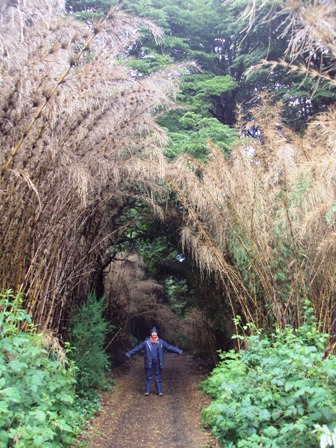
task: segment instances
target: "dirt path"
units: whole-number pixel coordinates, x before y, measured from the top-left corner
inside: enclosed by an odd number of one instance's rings
[[[164,397],[159,397],[154,392],[154,384],[152,384],[152,394],[148,397],[144,397],[144,370],[142,357],[136,356],[115,372],[114,377],[118,386],[117,392],[104,394],[103,401],[103,412],[92,421],[92,426],[83,436],[81,440],[82,444],[94,448],[200,448],[219,447],[209,433],[201,429],[200,420],[200,411],[208,402],[207,397],[197,389],[197,385],[204,377],[199,368],[199,363],[185,355],[181,356],[165,353],[165,367],[163,371],[163,387]]]

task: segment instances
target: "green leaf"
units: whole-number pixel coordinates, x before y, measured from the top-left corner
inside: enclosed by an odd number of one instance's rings
[[[43,411],[38,409],[34,411],[29,415],[33,415],[36,419],[37,420],[40,422],[42,422],[46,420],[46,413]]]
[[[29,385],[33,392],[37,392],[38,388],[42,385],[44,380],[45,374],[44,372],[37,371],[30,377],[29,381]]]
[[[8,446],[9,438],[7,431],[5,431],[0,429],[0,445],[4,447],[6,447]]]
[[[278,431],[276,427],[274,426],[268,426],[270,427],[266,427],[263,431],[263,434],[267,437],[271,438],[272,439],[276,438],[278,434]]]
[[[19,390],[14,386],[10,387],[8,387],[0,391],[0,395],[5,399],[11,402],[19,403],[21,400],[21,396]]]
[[[13,360],[8,363],[8,368],[12,370],[14,372],[19,373],[23,370],[28,368],[28,364],[24,362],[20,362],[19,360]]]

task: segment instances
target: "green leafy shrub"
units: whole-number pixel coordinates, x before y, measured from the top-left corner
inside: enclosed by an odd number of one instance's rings
[[[203,412],[204,423],[212,428],[213,433],[221,442],[223,447],[242,447],[246,448],[269,447],[280,448],[284,447],[311,448],[318,446],[318,435],[315,429],[319,425],[325,425],[333,430],[336,424],[336,356],[324,357],[324,347],[328,335],[319,333],[308,309],[307,321],[296,332],[292,328],[278,329],[270,336],[255,335],[247,338],[247,349],[238,353],[232,351],[221,354],[221,361],[213,371],[210,377],[201,384],[202,389],[213,397],[214,401]]]
[[[66,447],[72,443],[82,421],[74,406],[75,365],[67,360],[64,352],[51,337],[48,341],[46,335],[36,333],[36,328],[32,325],[30,316],[21,308],[22,296],[14,296],[10,290],[0,295],[0,428],[0,446],[5,447],[29,448]],[[19,330],[22,326],[27,327],[25,331]]]
[[[95,294],[90,294],[86,303],[72,314],[69,331],[69,337],[70,343],[73,348],[69,356],[75,363],[78,369],[77,378],[77,390],[81,395],[85,394],[92,389],[103,389],[109,387],[109,382],[106,375],[110,367],[109,357],[104,350],[104,344],[107,332],[112,331],[112,326],[104,319],[105,303],[105,298],[97,299]]]

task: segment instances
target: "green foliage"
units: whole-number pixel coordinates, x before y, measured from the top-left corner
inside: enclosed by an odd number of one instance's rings
[[[232,91],[238,87],[238,83],[235,82],[231,76],[215,76],[210,73],[205,74],[196,74],[185,77],[182,86],[182,91],[181,98],[183,98],[183,103],[188,104],[190,110],[198,113],[201,115],[208,115],[212,99],[217,96]]]
[[[223,18],[223,33],[230,36],[223,46],[223,53],[228,55],[228,60],[232,59],[230,73],[236,80],[241,82],[241,87],[237,94],[238,101],[243,104],[253,97],[253,91],[265,90],[285,104],[283,116],[288,125],[298,131],[302,131],[310,116],[322,111],[335,101],[335,93],[325,81],[317,82],[305,73],[305,70],[290,70],[284,65],[273,66],[271,70],[260,69],[249,74],[249,68],[258,65],[261,60],[293,62],[288,51],[297,37],[295,33],[298,23],[292,27],[288,24],[294,19],[300,21],[298,11],[305,8],[309,2],[303,1],[287,8],[282,1],[273,0],[252,2],[248,0],[226,0],[224,4],[226,18]],[[319,37],[315,36],[318,43],[318,49],[313,49],[313,44],[308,51],[303,44],[297,61],[300,65],[308,57],[307,67],[317,71],[323,70],[323,66],[329,66],[328,71],[335,60],[331,57],[324,58],[323,41],[323,32]],[[301,32],[310,34],[309,25],[305,31],[305,21],[300,22]],[[311,10],[312,17],[316,18]],[[230,46],[235,50],[231,52]],[[315,58],[310,58],[313,53]]]
[[[107,332],[113,329],[111,325],[105,321],[104,317],[105,305],[105,298],[97,299],[95,294],[90,294],[86,303],[81,308],[74,311],[71,318],[69,330],[69,339],[73,349],[68,355],[75,363],[78,368],[77,381],[77,390],[82,394],[90,389],[100,389],[107,388],[109,385],[106,375],[110,366],[108,357],[103,348]]]
[[[218,92],[209,102],[209,96],[203,103],[202,117],[207,107],[221,123],[233,125],[235,121],[235,108],[237,103],[242,104],[245,112],[255,98],[257,92],[266,91],[285,103],[284,116],[288,124],[298,130],[302,130],[310,116],[334,103],[336,94],[323,79],[318,84],[300,72],[292,73],[285,67],[278,66],[271,70],[265,68],[255,71],[246,76],[248,69],[259,64],[261,60],[275,61],[286,58],[286,51],[290,37],[290,30],[286,27],[290,11],[282,9],[283,2],[261,0],[254,3],[247,0],[229,0],[225,2],[221,0],[123,0],[122,7],[127,11],[149,19],[164,29],[165,39],[158,43],[148,32],[144,32],[141,42],[131,49],[130,53],[137,61],[133,65],[140,74],[147,75],[170,62],[195,60],[203,71],[199,77],[207,82],[208,75],[231,78],[233,82],[239,83],[239,89],[231,90],[232,94],[223,99],[220,84]],[[117,0],[67,0],[68,11],[73,11],[85,18],[93,17],[107,10],[109,5],[118,3]],[[322,61],[318,54],[309,61],[317,70]],[[201,103],[198,97],[196,107]],[[330,61],[328,56],[323,63]],[[202,87],[198,95],[202,96]],[[192,93],[189,99],[193,99]]]
[[[175,46],[170,43],[167,49],[164,42],[162,47],[166,52],[169,48],[169,53],[176,60],[180,60],[190,53],[190,51],[199,51],[203,53],[215,52],[215,39],[220,36],[217,30],[221,22],[221,18],[219,14],[221,7],[221,1],[213,0],[203,1],[205,0],[184,0],[180,1],[172,0],[124,0],[124,5],[125,9],[134,11],[137,15],[147,17],[156,23],[164,29],[167,36],[172,36],[175,38],[184,40],[186,45],[185,49],[182,53],[175,51],[179,45],[179,41],[175,41],[177,45]]]
[[[160,118],[159,123],[168,130],[169,142],[166,154],[169,158],[173,158],[185,152],[190,154],[202,160],[206,158],[208,141],[211,140],[226,153],[230,152],[231,144],[234,138],[234,131],[226,125],[222,124],[218,105],[221,101],[221,95],[233,92],[239,86],[230,75],[223,75],[222,67],[225,59],[220,58],[218,52],[219,44],[222,34],[218,31],[221,20],[220,16],[221,2],[212,0],[204,2],[199,0],[176,2],[176,0],[162,1],[125,1],[126,9],[130,8],[138,14],[149,18],[165,29],[165,40],[158,45],[147,33],[143,38],[141,47],[135,48],[131,53],[136,59],[130,62],[131,67],[135,69],[137,76],[148,75],[172,62],[188,60],[194,60],[204,72],[185,77],[181,86],[181,92],[178,96],[177,102],[182,108],[171,112]],[[225,101],[219,108],[228,107]]]
[[[290,295],[290,286],[291,272],[289,268],[291,261],[296,258],[295,250],[286,233],[287,221],[284,216],[283,221],[274,226],[271,243],[272,256],[266,262],[261,254],[262,252],[250,236],[243,234],[246,230],[238,225],[233,226],[228,233],[228,241],[231,253],[236,265],[245,284],[248,288],[251,295],[258,295],[261,297],[264,292],[258,273],[250,267],[257,267],[267,273],[277,285],[277,289],[278,297],[283,303],[287,302]],[[279,213],[284,214],[283,209]]]
[[[187,306],[189,297],[189,291],[188,286],[185,279],[178,279],[172,276],[170,276],[165,279],[165,293],[169,302],[170,307],[177,315],[182,316],[185,308]]]
[[[302,175],[300,179],[297,182],[291,189],[291,191],[289,195],[291,202],[292,207],[295,207],[301,203],[304,198],[309,192],[311,188],[314,184],[314,180],[310,172],[309,173]]]
[[[324,357],[324,346],[328,336],[319,332],[316,328],[311,309],[307,307],[305,323],[296,331],[291,328],[278,329],[271,336],[262,336],[260,331],[255,335],[247,338],[248,348],[238,353],[231,351],[220,355],[221,361],[207,380],[202,383],[201,388],[215,399],[203,413],[204,423],[212,427],[213,434],[221,441],[223,447],[244,447],[256,448],[262,446],[267,447],[316,448],[318,441],[318,436],[315,430],[316,425],[327,425],[332,431],[335,425],[336,399],[336,356]]]
[[[173,263],[177,259],[178,255],[177,251],[167,240],[167,238],[163,238],[159,236],[155,235],[155,229],[153,229],[152,240],[147,243],[143,241],[138,242],[137,247],[144,261],[147,270],[153,274],[155,274],[159,264],[163,259],[167,263]],[[151,231],[150,227],[148,230]]]
[[[175,110],[167,114],[159,120],[160,124],[170,130],[168,146],[165,150],[165,154],[172,159],[184,153],[189,154],[201,160],[206,160],[208,156],[207,144],[210,141],[214,142],[225,154],[229,154],[233,143],[237,137],[237,132],[233,129],[226,125],[222,124],[217,120],[213,118],[205,117],[199,114],[192,112],[183,113],[183,110]]]
[[[91,390],[87,393],[81,394],[76,394],[75,397],[74,406],[73,404],[74,409],[80,418],[77,430],[77,433],[80,434],[84,426],[86,426],[87,422],[93,418],[95,414],[96,414],[102,410],[100,399],[100,393],[96,391]]]
[[[61,447],[70,446],[83,421],[74,406],[75,366],[73,362],[60,358],[60,352],[48,346],[43,335],[36,332],[36,328],[31,324],[31,319],[21,307],[22,303],[22,296],[14,296],[10,290],[0,295],[0,330],[1,334],[0,343],[0,446],[4,447],[31,448]],[[22,325],[28,326],[26,331],[19,330]]]
[[[129,60],[128,65],[136,72],[135,75],[138,76],[145,76],[149,75],[172,63],[170,57],[159,54],[153,51],[149,53],[145,58],[139,59]]]

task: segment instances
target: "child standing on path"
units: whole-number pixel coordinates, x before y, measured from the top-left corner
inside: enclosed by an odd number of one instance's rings
[[[159,396],[163,396],[162,388],[161,371],[164,366],[164,349],[178,354],[182,354],[182,350],[167,343],[166,341],[159,339],[156,327],[153,327],[150,332],[150,337],[134,348],[126,353],[126,357],[130,358],[137,353],[145,349],[144,360],[144,364],[146,375],[145,392],[145,396],[149,396],[151,389],[151,384],[154,376],[156,391]]]

